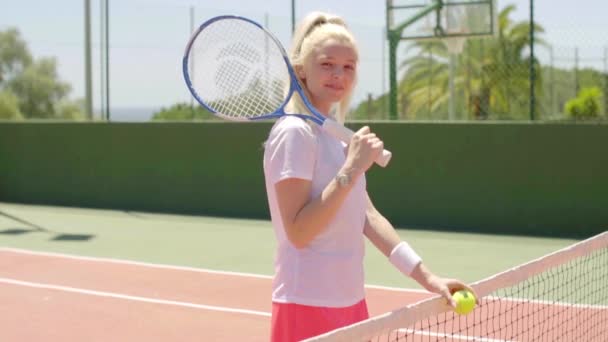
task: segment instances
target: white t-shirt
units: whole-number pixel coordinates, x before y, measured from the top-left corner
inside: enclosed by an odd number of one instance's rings
[[[314,123],[310,125],[300,118],[292,116],[285,116],[277,121],[271,131],[265,147],[264,160],[264,171],[271,218],[278,244],[277,252],[275,256],[275,272],[272,299],[276,302],[329,307],[343,307],[353,305],[364,298],[364,270],[363,272],[365,210],[367,205],[365,176],[359,177],[341,207],[325,229],[305,248],[296,249],[287,238],[283,225],[276,198],[275,183],[288,178],[298,178],[312,181],[311,199],[318,197],[328,184],[333,180],[345,161],[345,144],[331,136]]]

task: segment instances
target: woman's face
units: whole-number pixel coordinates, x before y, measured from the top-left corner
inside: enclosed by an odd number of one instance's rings
[[[301,70],[300,75],[303,79],[310,93],[311,101],[315,107],[324,113],[328,112],[332,104],[341,101],[345,95],[351,92],[356,77],[357,57],[356,52],[350,44],[343,43],[329,38],[314,49]]]

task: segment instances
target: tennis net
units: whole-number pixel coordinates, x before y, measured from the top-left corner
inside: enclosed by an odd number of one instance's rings
[[[480,341],[489,342],[528,341],[608,341],[608,231],[596,236],[475,283],[471,285],[480,297],[479,303],[471,313],[462,316],[455,314],[441,297],[437,296],[332,332],[307,340],[328,342],[343,341]]]

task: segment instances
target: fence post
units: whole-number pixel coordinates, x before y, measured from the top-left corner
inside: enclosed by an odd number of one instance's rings
[[[530,54],[531,52],[530,59],[530,118],[532,121],[535,120],[535,83],[536,79],[535,70],[535,62],[534,47],[535,43],[534,32],[534,0],[530,0]]]

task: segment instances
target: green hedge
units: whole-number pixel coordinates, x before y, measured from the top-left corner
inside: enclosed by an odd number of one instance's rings
[[[372,126],[393,153],[391,164],[385,169],[375,166],[368,172],[368,189],[377,207],[397,226],[406,227],[533,235],[582,237],[606,230],[608,221],[608,125],[588,124],[466,123],[454,124],[373,122]],[[84,123],[2,122],[0,126],[0,201],[24,203],[238,217],[268,218],[262,169],[262,145],[271,123]],[[352,123],[354,129],[363,123]]]

